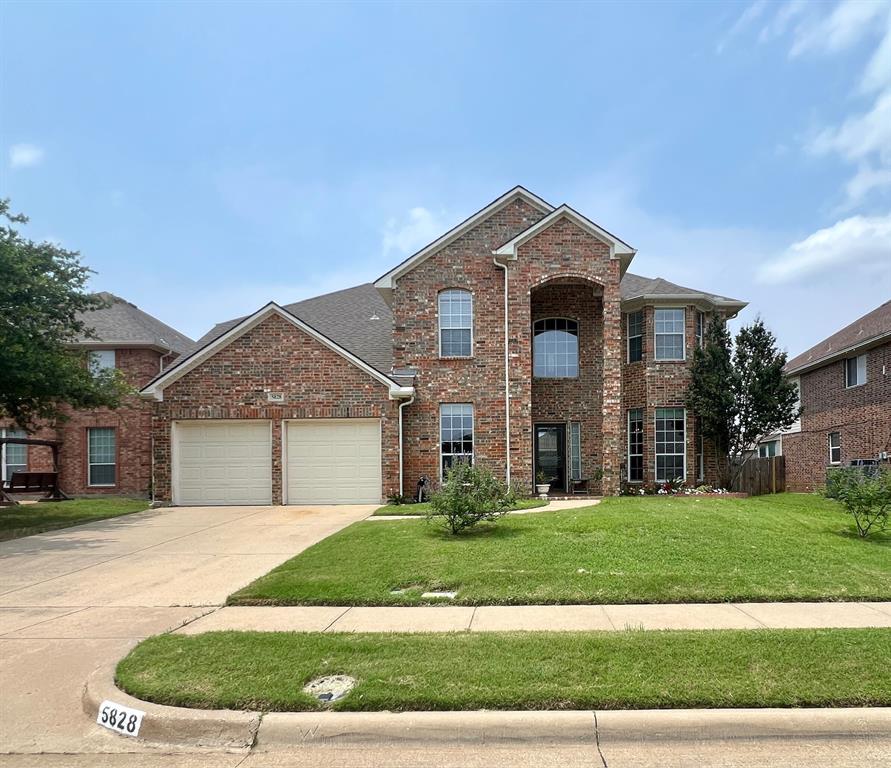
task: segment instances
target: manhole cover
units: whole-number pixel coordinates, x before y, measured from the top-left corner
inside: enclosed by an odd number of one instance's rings
[[[320,677],[312,680],[303,687],[303,691],[312,696],[322,703],[330,703],[343,698],[350,692],[357,682],[354,678],[344,675],[333,675]]]

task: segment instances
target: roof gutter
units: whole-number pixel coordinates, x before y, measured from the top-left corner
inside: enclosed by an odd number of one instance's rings
[[[712,307],[728,310],[733,312],[729,317],[734,317],[747,306],[747,302],[725,299],[701,293],[693,293],[689,294],[641,294],[621,301],[625,308],[639,304],[675,302],[687,304],[695,304],[699,303],[706,304]]]
[[[864,348],[871,347],[891,338],[891,330],[890,330],[853,345],[848,346],[824,356],[792,368],[783,369],[786,375],[797,375],[823,366],[836,361]]]

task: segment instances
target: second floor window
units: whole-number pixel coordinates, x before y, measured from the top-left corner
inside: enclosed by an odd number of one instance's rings
[[[704,344],[705,328],[705,313],[698,311],[696,313],[696,343],[698,348],[702,348]]]
[[[866,358],[865,354],[845,360],[845,383],[848,388],[865,384],[867,379]]]
[[[113,369],[116,367],[115,350],[94,350],[89,353],[89,363],[90,371],[94,376],[106,370]]]
[[[550,318],[535,321],[533,328],[533,375],[538,378],[570,378],[577,377],[579,372],[578,361],[578,322],[563,318]]]
[[[642,360],[643,354],[643,343],[644,319],[643,310],[627,314],[628,361],[630,363],[636,362]]]
[[[655,333],[655,359],[665,361],[679,361],[685,359],[684,341],[685,333],[685,310],[681,308],[656,308],[654,313]]]
[[[440,292],[438,301],[440,344],[440,357],[470,357],[472,353],[472,331],[473,319],[472,296],[469,291],[457,289],[451,289]]]

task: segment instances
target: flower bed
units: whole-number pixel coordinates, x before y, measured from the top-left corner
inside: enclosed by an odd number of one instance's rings
[[[623,483],[620,495],[633,496],[721,496],[729,498],[745,498],[749,494],[729,491],[723,488],[717,488],[707,484],[701,484],[697,486],[689,486],[683,480],[677,480],[654,483],[639,484]]]

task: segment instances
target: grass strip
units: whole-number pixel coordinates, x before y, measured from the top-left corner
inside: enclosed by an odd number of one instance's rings
[[[0,541],[4,541],[133,513],[146,510],[150,504],[146,500],[123,497],[107,497],[105,498],[84,498],[58,502],[43,502],[35,504],[21,504],[17,506],[0,508]]]
[[[891,705],[891,629],[824,629],[820,630],[642,631],[575,633],[332,634],[217,632],[193,636],[165,635],[150,638],[133,650],[117,667],[117,683],[137,698],[169,705],[273,711],[317,710],[321,705],[300,690],[306,682],[320,675],[347,674],[359,680],[352,693],[332,706],[335,710],[378,711],[505,709],[589,709],[876,706]]]
[[[437,527],[417,521],[359,522],[314,545],[230,597],[229,604],[326,605],[411,605],[425,602],[421,595],[426,590],[458,590],[453,605],[822,600],[888,600],[891,596],[891,533],[860,541],[839,504],[812,495],[787,494],[741,499],[695,497],[673,498],[607,498],[598,506],[536,514],[507,516],[493,526],[483,525],[467,535],[449,536]]]

